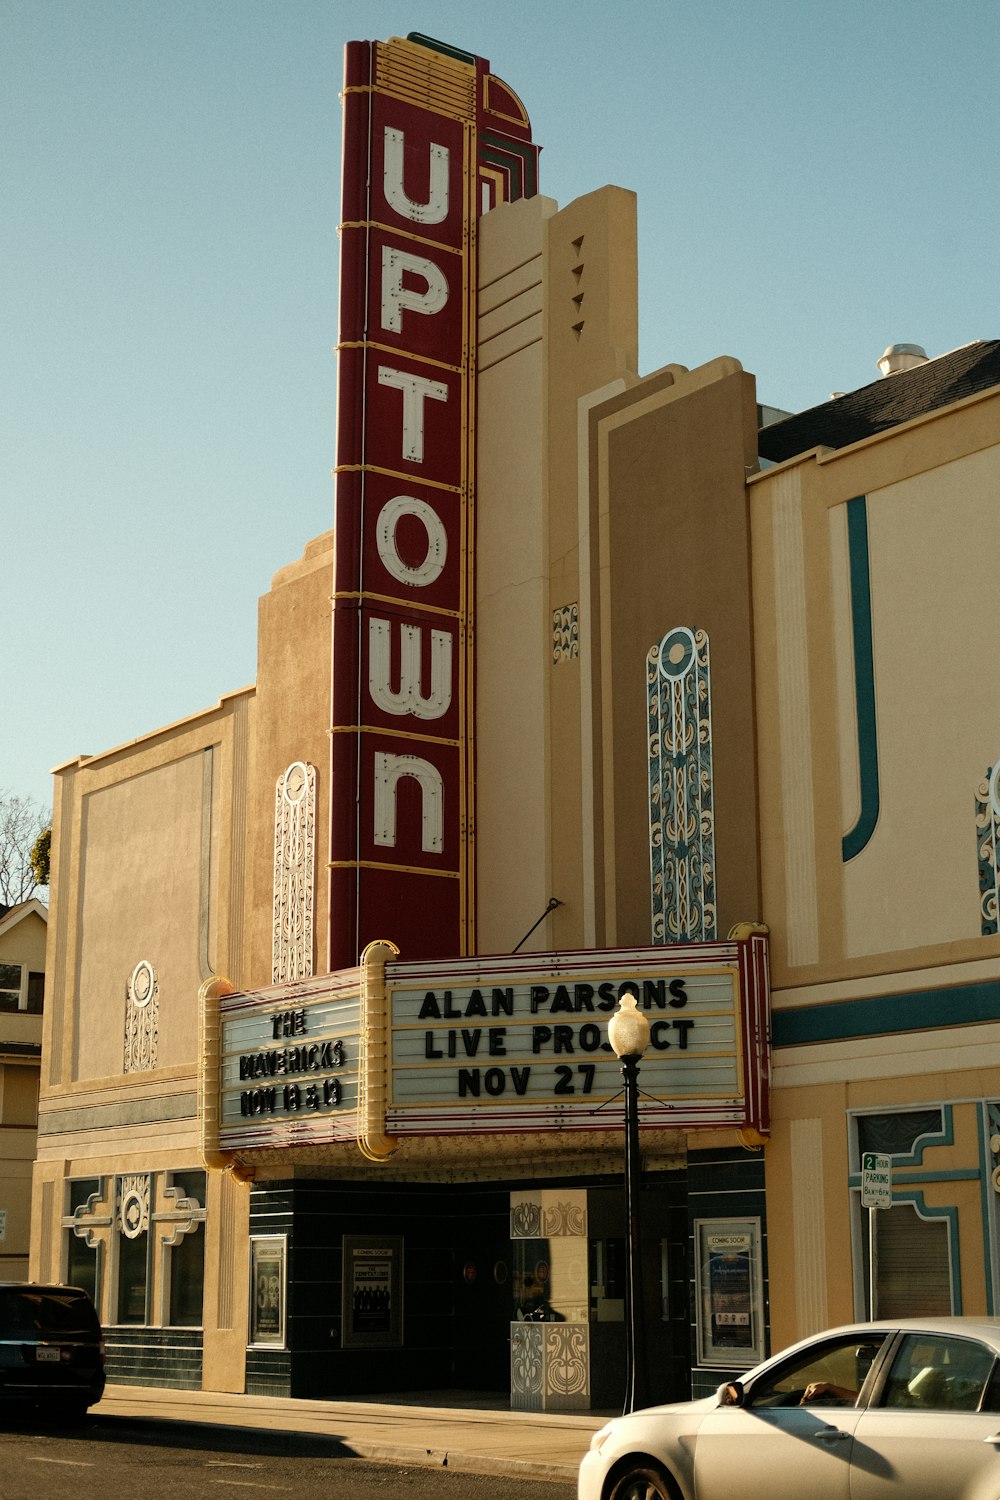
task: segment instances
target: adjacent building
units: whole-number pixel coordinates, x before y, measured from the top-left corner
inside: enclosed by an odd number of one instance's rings
[[[48,912],[44,904],[34,898],[0,908],[0,1280],[24,1280],[28,1274],[31,1186],[36,1140]]]
[[[936,360],[897,352],[879,382],[796,417],[767,411],[735,358],[638,375],[635,198],[606,187],[562,208],[537,192],[537,154],[524,106],[483,60],[420,37],[347,48],[336,524],[276,575],[259,609],[257,682],[197,716],[56,772],[46,1027],[32,1234],[32,1274],[88,1284],[103,1312],[112,1380],[315,1397],[454,1386],[508,1392],[515,1407],[591,1408],[618,1400],[625,1354],[621,1085],[605,1032],[623,982],[636,984],[653,1033],[642,1067],[644,1298],[652,1395],[700,1394],[786,1340],[864,1310],[869,1293],[860,1154],[892,1155],[894,1206],[877,1218],[880,1304],[992,1311],[1000,1096],[991,1098],[1000,1016],[996,843],[999,692],[989,661],[991,592],[981,565],[1000,461],[999,346],[979,343]]]

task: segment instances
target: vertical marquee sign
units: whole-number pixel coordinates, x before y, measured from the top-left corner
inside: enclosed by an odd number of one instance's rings
[[[424,38],[348,44],[345,68],[332,700],[331,969],[354,965],[368,941],[389,937],[406,957],[458,956],[474,947],[474,630],[477,218],[496,203],[536,193],[537,155],[526,114],[513,92],[490,73],[488,62]]]

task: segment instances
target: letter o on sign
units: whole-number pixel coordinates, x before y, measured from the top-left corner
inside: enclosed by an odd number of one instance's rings
[[[447,536],[441,519],[427,502],[411,496],[400,495],[387,502],[380,513],[376,527],[376,541],[379,557],[389,573],[399,582],[414,587],[424,587],[435,582],[444,569],[447,555]],[[423,524],[427,535],[427,551],[423,562],[415,567],[408,565],[399,555],[396,545],[395,534],[398,521],[405,515],[413,516]]]

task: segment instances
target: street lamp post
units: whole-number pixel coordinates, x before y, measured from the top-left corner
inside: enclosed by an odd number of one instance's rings
[[[638,1065],[649,1043],[650,1031],[646,1016],[637,1008],[638,990],[634,984],[626,983],[619,990],[619,1008],[609,1020],[608,1034],[611,1047],[621,1062],[624,1085],[625,1113],[625,1200],[628,1246],[626,1278],[626,1389],[624,1412],[628,1413],[647,1404],[644,1320],[643,1316],[640,1196],[641,1171],[638,1112]]]

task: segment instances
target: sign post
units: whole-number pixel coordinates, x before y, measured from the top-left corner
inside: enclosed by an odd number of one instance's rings
[[[873,1321],[877,1316],[877,1251],[876,1210],[885,1209],[892,1207],[892,1158],[888,1154],[864,1152],[862,1159],[861,1204],[869,1210],[869,1316]]]

